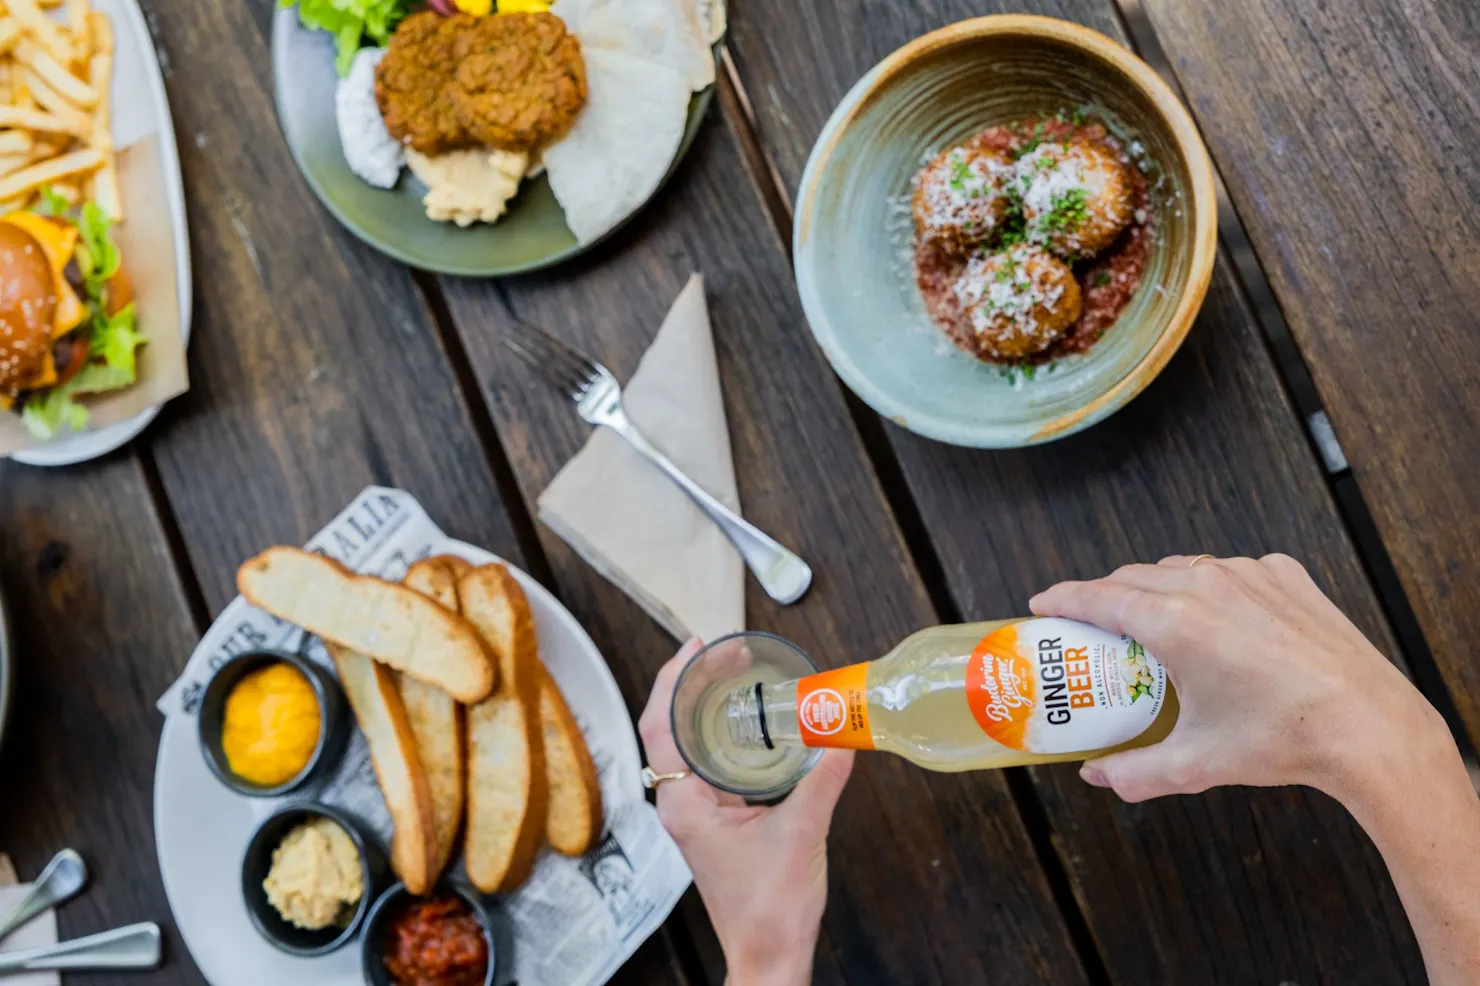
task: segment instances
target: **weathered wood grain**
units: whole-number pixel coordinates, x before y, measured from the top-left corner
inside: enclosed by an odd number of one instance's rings
[[[1480,739],[1480,666],[1472,659],[1480,622],[1480,525],[1473,492],[1480,481],[1480,417],[1475,414],[1474,368],[1480,361],[1480,156],[1480,22],[1475,5],[1459,0],[1425,3],[1367,0],[1330,4],[1261,0],[1225,3],[1148,0],[1147,7],[1260,257],[1470,737]]]
[[[1175,553],[1257,554],[1280,549],[1303,559],[1349,614],[1392,656],[1395,652],[1388,629],[1273,366],[1222,262],[1206,306],[1185,347],[1151,389],[1109,421],[1054,445],[1016,452],[986,453],[946,447],[885,426],[961,614],[970,619],[1024,612],[1031,593],[1063,578],[1099,575],[1120,564]],[[1068,767],[1033,772],[1066,867],[1112,977],[1117,982],[1333,981],[1371,983],[1422,981],[1416,946],[1375,852],[1342,811],[1323,799],[1300,792],[1234,790],[1128,808],[1081,784]],[[799,11],[791,4],[760,0],[737,9],[731,23],[735,58],[754,107],[763,144],[793,187],[812,143],[838,97],[881,56],[920,33],[967,15],[992,12],[993,4],[817,3]],[[1119,25],[1109,4],[1088,1],[1030,4],[1029,11],[1066,16],[1118,36]],[[804,21],[794,30],[773,30],[785,17]]]
[[[825,666],[875,657],[935,617],[830,372],[806,334],[787,264],[726,124],[710,119],[678,176],[629,228],[589,256],[551,273],[502,282],[448,282],[448,301],[526,497],[532,501],[589,433],[563,398],[541,385],[498,341],[519,319],[543,326],[603,361],[622,378],[629,377],[666,311],[693,270],[705,274],[742,502],[747,516],[807,558],[818,574],[813,590],[795,607],[779,608],[748,582],[749,622],[795,639]],[[943,782],[883,756],[861,762],[834,821],[830,870],[831,895],[818,957],[818,982],[877,983],[1036,982],[1073,983],[1085,980],[1000,775],[987,774]],[[632,604],[547,531],[541,531],[559,590],[605,652],[635,712],[644,702],[654,674],[675,646]],[[699,942],[716,985],[723,974],[711,944]],[[686,918],[703,922],[691,899]]]
[[[60,935],[67,939],[143,920],[157,921],[167,932],[167,963],[151,982],[196,983],[202,980],[175,930],[157,868],[152,825],[153,769],[162,720],[153,704],[186,663],[197,634],[136,458],[124,452],[96,464],[55,473],[0,461],[0,582],[15,636],[16,683],[11,722],[0,748],[0,849],[12,856],[22,879],[33,879],[56,851],[71,846],[83,855],[93,876],[88,892],[59,910]]]

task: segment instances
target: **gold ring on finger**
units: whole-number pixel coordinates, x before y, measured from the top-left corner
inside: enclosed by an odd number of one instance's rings
[[[1214,559],[1215,555],[1204,553],[1192,558],[1188,565],[1189,569],[1193,567],[1201,561],[1210,559]]]
[[[651,790],[668,781],[680,780],[690,776],[690,771],[684,770],[668,773],[658,773],[649,766],[644,766],[641,773],[641,777],[644,788]]]

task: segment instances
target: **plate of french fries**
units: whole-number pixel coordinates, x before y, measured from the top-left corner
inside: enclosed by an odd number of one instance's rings
[[[155,771],[155,836],[163,880],[178,927],[205,977],[216,986],[274,983],[350,984],[362,982],[357,946],[306,960],[278,951],[253,930],[240,889],[243,848],[262,819],[288,801],[317,801],[350,813],[378,834],[394,875],[418,893],[449,879],[511,904],[517,935],[520,891],[538,885],[541,897],[609,850],[633,811],[652,812],[642,793],[636,731],[615,680],[593,642],[562,604],[530,576],[482,549],[442,536],[406,494],[373,488],[304,548],[274,546],[242,564],[236,576],[240,596],[222,612],[159,707],[167,714]],[[194,724],[198,698],[216,668],[233,655],[256,649],[295,651],[334,671],[357,726],[340,765],[321,783],[279,798],[243,797],[218,781],[205,762]],[[672,896],[651,913],[654,928],[688,883],[686,869]]]
[[[88,400],[92,418],[85,428],[24,445],[0,433],[0,451],[34,465],[63,465],[101,456],[132,439],[154,418],[164,401],[186,389],[184,349],[189,337],[192,286],[182,178],[163,78],[144,17],[134,0],[5,0],[0,6],[0,216],[27,211],[49,216],[93,204],[110,223],[135,291],[138,325],[146,341],[139,351],[139,381],[128,389]]]

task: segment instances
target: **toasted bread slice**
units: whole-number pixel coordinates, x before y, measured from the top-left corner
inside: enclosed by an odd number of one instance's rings
[[[463,713],[460,705],[442,689],[398,673],[396,679],[417,749],[429,783],[433,810],[434,848],[431,863],[434,881],[445,868],[451,857],[463,816],[465,760]],[[458,607],[456,574],[437,559],[428,559],[413,565],[405,577],[404,584],[455,611]]]
[[[274,547],[243,564],[238,570],[237,587],[252,604],[350,650],[355,650],[429,684],[437,685],[461,702],[477,702],[490,695],[494,685],[494,667],[477,631],[463,618],[415,591],[374,577],[354,574],[332,559],[296,548]]]
[[[460,579],[475,567],[472,563],[461,557],[455,555],[445,554],[427,559],[428,562],[436,563],[450,571],[456,579]]]
[[[391,866],[412,894],[423,894],[429,891],[437,875],[431,864],[434,849],[432,797],[407,716],[389,668],[355,652],[329,642],[328,649],[338,670],[339,680],[368,744],[374,770],[394,826],[391,844]]]
[[[545,830],[548,794],[539,711],[539,694],[541,673],[532,614],[522,589],[503,565],[490,565],[473,569],[458,581],[461,610],[483,635],[499,666],[499,685],[491,697],[467,709],[468,761],[467,812],[464,862],[470,880],[485,893],[510,891],[525,881],[531,871]]]
[[[555,851],[568,856],[584,855],[600,837],[603,820],[602,803],[597,771],[581,731],[553,677],[541,666],[540,719],[543,737],[549,795],[546,839]]]

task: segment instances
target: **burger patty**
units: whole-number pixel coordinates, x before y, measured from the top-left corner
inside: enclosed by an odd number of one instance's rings
[[[45,358],[52,344],[51,334],[57,303],[51,268],[39,243],[28,233],[10,224],[0,224],[0,394],[14,398],[45,365]]]
[[[376,71],[376,98],[390,135],[428,156],[479,145],[514,151],[526,151],[565,135],[587,99],[587,86],[580,46],[559,18],[547,13],[517,13],[482,17],[460,14],[448,18],[427,10],[407,18],[396,30]]]

